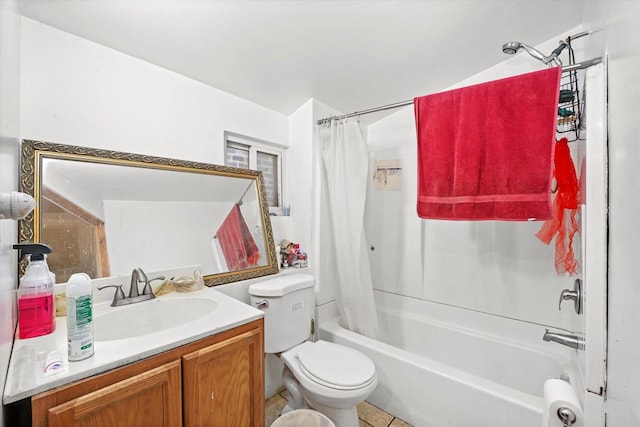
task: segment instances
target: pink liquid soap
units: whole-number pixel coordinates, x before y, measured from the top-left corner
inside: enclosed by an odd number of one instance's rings
[[[22,339],[40,336],[52,333],[55,329],[55,308],[53,295],[50,293],[45,294],[39,294],[20,297],[18,303],[19,338]]]

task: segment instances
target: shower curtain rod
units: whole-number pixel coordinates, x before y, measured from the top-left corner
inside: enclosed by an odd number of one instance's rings
[[[317,125],[322,125],[326,123],[330,123],[331,121],[344,119],[358,116],[402,107],[412,105],[414,101],[412,98],[411,100],[403,101],[378,107],[368,109],[338,116],[333,116],[321,119],[317,121]],[[563,73],[587,68],[602,62],[602,57],[598,57],[589,60],[574,64],[561,67]]]
[[[253,182],[251,182],[242,195],[236,204],[239,206],[240,206],[243,204],[243,200],[248,191],[250,190],[253,184]]]

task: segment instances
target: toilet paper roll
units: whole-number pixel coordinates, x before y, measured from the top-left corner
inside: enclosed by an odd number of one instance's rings
[[[563,427],[562,421],[557,412],[562,408],[568,408],[575,414],[576,420],[571,427],[584,427],[584,418],[582,409],[575,391],[569,383],[560,379],[550,379],[544,382],[543,394],[545,406],[543,416],[543,426],[554,427]]]

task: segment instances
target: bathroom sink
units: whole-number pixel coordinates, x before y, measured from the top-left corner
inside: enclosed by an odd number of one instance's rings
[[[175,328],[180,327],[208,316],[216,309],[218,304],[215,300],[207,298],[181,298],[171,299],[157,298],[152,300],[120,307],[107,307],[101,312],[94,315],[94,341],[111,341],[142,336]]]

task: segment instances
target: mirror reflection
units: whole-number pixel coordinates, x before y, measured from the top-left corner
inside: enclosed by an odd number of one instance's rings
[[[270,274],[277,272],[277,263],[270,223],[261,174],[255,171],[205,164],[32,141],[24,141],[23,146],[23,191],[30,192],[38,202],[38,208],[21,225],[21,241],[46,242],[54,251],[48,258],[48,263],[58,282],[65,282],[71,274],[82,271],[94,278],[129,275],[132,269],[139,266],[150,271],[198,265],[208,286]]]

